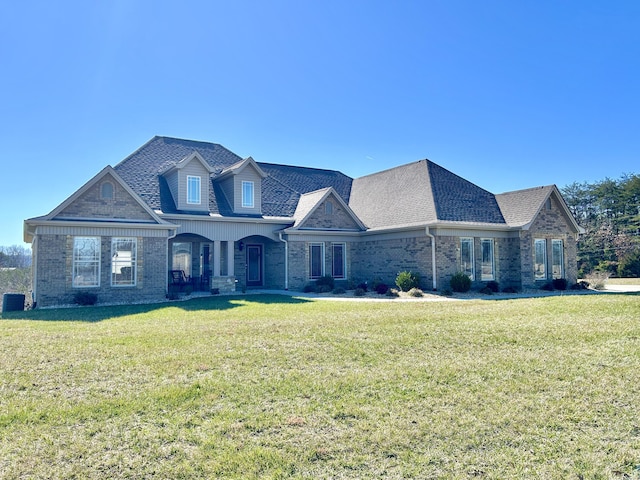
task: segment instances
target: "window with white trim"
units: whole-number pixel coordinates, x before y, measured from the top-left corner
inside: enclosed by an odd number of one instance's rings
[[[311,279],[316,279],[324,276],[324,243],[313,243],[309,245],[309,275]]]
[[[346,278],[346,259],[345,255],[346,247],[344,243],[332,243],[332,277],[338,279],[342,279]]]
[[[563,278],[564,274],[563,265],[564,267],[563,243],[562,239],[552,239],[552,277],[555,279],[559,278]]]
[[[534,278],[537,280],[543,280],[547,278],[546,266],[547,264],[546,239],[534,239]]]
[[[137,254],[137,238],[112,238],[111,267],[111,286],[135,286],[137,278],[137,270],[136,266]]]
[[[201,176],[187,176],[187,204],[201,204]]]
[[[254,208],[254,181],[242,181],[242,207],[247,208]]]
[[[482,256],[481,269],[481,280],[484,281],[494,280],[495,276],[494,251],[494,240],[490,238],[489,239],[481,239],[481,252]]]
[[[460,238],[460,268],[462,272],[466,275],[472,280],[474,280],[474,239],[470,237],[466,238]]]
[[[100,265],[101,243],[100,237],[74,237],[73,253],[72,280],[72,286],[80,288],[87,287],[100,287]]]

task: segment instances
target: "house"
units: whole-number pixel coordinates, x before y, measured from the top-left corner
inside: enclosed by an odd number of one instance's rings
[[[353,179],[337,171],[256,162],[252,157],[242,158],[218,144],[156,136],[114,167],[107,166],[49,214],[25,220],[24,240],[33,244],[33,299],[39,307],[71,303],[76,292],[93,291],[101,303],[154,301],[165,297],[171,289],[216,289],[223,292],[254,288],[299,290],[313,280],[329,274],[338,281],[380,279],[392,285],[398,272],[408,270],[420,274],[425,290],[448,289],[451,275],[464,271],[478,288],[488,281],[519,288],[538,286],[556,277],[576,282],[576,240],[580,229],[556,186],[546,186],[494,195],[427,159]]]

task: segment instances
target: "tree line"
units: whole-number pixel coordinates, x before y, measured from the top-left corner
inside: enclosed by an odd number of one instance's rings
[[[640,277],[640,174],[626,174],[617,179],[606,178],[595,183],[575,182],[560,189],[569,208],[578,222],[587,231],[579,236],[577,253],[579,273],[582,277],[595,271],[621,277]]]

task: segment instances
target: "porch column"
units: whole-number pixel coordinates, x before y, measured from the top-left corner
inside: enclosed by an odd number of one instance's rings
[[[220,270],[221,261],[220,257],[221,247],[221,242],[218,240],[214,241],[213,256],[213,270],[212,274],[215,278],[220,276]]]
[[[235,241],[228,241],[227,256],[228,267],[227,270],[227,275],[231,277],[235,276],[234,268],[235,258]]]

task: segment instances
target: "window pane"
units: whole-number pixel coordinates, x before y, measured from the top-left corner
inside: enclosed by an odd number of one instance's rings
[[[323,254],[323,244],[311,244],[310,247],[310,278],[319,278],[323,276],[323,266],[324,261]]]
[[[114,238],[112,241],[112,254],[111,283],[115,286],[131,286],[136,284],[136,262],[137,240],[134,238]]]
[[[485,281],[494,279],[494,264],[493,239],[481,239],[482,254],[481,275],[481,280]]]
[[[534,271],[535,279],[546,279],[546,239],[535,239],[535,250]]]
[[[473,281],[474,277],[474,265],[473,238],[461,238],[461,271],[471,278]]]
[[[187,203],[192,204],[201,204],[201,198],[200,177],[194,176],[187,176]]]
[[[100,237],[75,237],[74,242],[72,275],[73,275],[72,285],[75,287],[97,287],[100,283]]]
[[[172,270],[180,270],[184,271],[186,275],[191,276],[191,243],[185,242],[174,242],[172,249]]]
[[[552,239],[552,272],[553,278],[563,278],[563,241],[560,239]]]
[[[242,181],[242,207],[253,208],[254,206],[254,196],[253,189],[254,191],[254,186],[253,182],[247,181]]]
[[[333,252],[332,257],[332,276],[335,278],[345,278],[345,267],[344,244],[333,244],[332,247]]]

